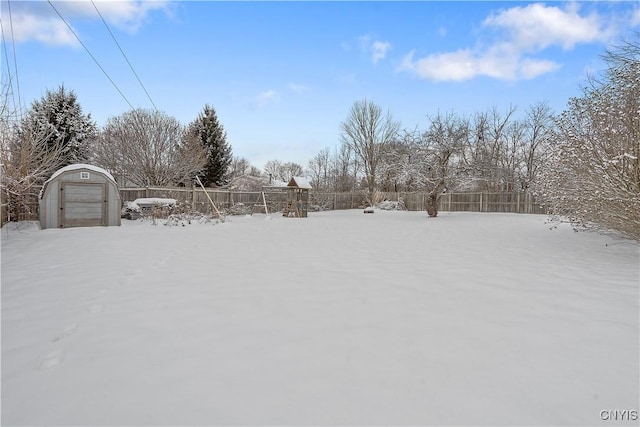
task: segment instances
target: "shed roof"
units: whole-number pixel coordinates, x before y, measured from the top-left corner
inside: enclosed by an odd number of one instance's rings
[[[291,187],[297,187],[303,189],[310,189],[312,188],[310,184],[306,178],[302,177],[293,177],[286,186]]]
[[[117,184],[113,176],[109,172],[102,168],[93,165],[81,163],[73,164],[61,168],[56,171],[52,175],[48,180],[44,182],[39,194],[39,198],[42,199],[44,196],[45,191],[49,183],[62,174],[66,172],[84,169],[90,170],[101,174],[111,181],[117,186]]]
[[[102,168],[92,165],[88,164],[78,163],[79,164],[74,164],[66,166],[56,171],[45,183],[45,184],[51,181],[64,172],[82,169],[87,169],[103,174],[115,183],[115,179],[109,172]]]

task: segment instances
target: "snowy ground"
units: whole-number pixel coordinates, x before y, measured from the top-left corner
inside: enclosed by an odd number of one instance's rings
[[[504,214],[443,213],[436,219],[427,219],[425,212],[351,211],[311,213],[308,219],[237,217],[226,223],[171,227],[123,220],[122,227],[38,230],[34,227],[2,229],[2,425],[594,425],[635,425],[639,422],[601,421],[601,411],[639,410],[639,244],[594,233],[574,233],[567,225],[551,230],[544,216]]]

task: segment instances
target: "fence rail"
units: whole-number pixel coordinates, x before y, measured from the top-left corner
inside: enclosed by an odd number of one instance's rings
[[[539,214],[547,214],[547,208],[536,200],[532,194],[523,192],[499,193],[483,192],[471,193],[446,193],[441,197],[440,211],[497,212]],[[171,198],[190,205],[197,212],[210,213],[212,208],[204,190],[196,188],[121,188],[120,193],[123,201],[132,201],[139,198]],[[310,190],[310,210],[338,210],[364,208],[367,204],[367,194],[360,192],[337,193],[333,192],[321,192]],[[255,213],[263,210],[263,202],[261,192],[238,192],[208,189],[207,193],[219,209],[225,209],[240,203],[252,208]],[[382,200],[401,201],[409,211],[421,211],[426,210],[427,193],[421,192],[406,193],[400,192],[379,193]],[[287,204],[286,191],[265,191],[268,210],[279,211]]]

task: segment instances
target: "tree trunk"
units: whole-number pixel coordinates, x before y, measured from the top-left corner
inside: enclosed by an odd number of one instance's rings
[[[426,202],[426,209],[429,217],[437,217],[439,208],[440,201],[443,190],[445,190],[445,180],[440,180],[436,185],[434,189],[428,194]]]
[[[433,192],[432,192],[427,196],[426,205],[426,209],[429,216],[430,217],[437,217],[439,206],[440,198],[437,193]]]

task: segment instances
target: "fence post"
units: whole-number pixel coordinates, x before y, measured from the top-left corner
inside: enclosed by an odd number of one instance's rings
[[[483,193],[485,192],[480,192],[480,201],[479,212],[483,212]]]
[[[516,213],[521,213],[520,210],[520,192],[517,192],[516,199]]]

